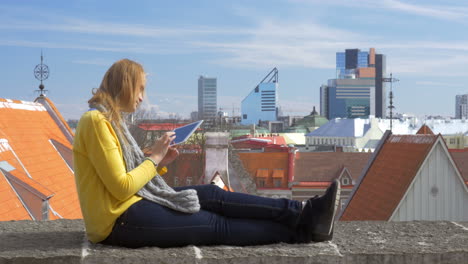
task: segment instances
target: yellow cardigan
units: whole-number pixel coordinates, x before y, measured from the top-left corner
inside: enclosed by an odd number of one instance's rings
[[[163,174],[167,171],[165,167],[157,171],[152,162],[147,160],[131,171],[127,172],[118,138],[109,121],[97,110],[92,110],[84,113],[78,124],[75,135],[73,147],[73,154],[75,179],[88,239],[94,243],[104,240],[111,232],[116,219],[133,204],[143,199],[135,194],[139,190],[158,173]]]

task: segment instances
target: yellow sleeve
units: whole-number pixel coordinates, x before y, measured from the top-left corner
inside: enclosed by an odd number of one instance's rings
[[[145,161],[134,169],[129,172],[127,172],[117,137],[110,123],[101,113],[97,112],[97,114],[93,114],[91,119],[87,119],[91,122],[86,126],[90,129],[86,129],[86,145],[88,156],[96,171],[99,177],[108,191],[118,200],[126,200],[138,191],[149,181],[155,176],[156,170],[153,164],[149,161]]]

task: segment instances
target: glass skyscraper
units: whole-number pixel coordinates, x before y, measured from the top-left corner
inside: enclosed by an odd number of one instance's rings
[[[370,115],[375,115],[375,110],[373,106],[373,95],[375,87],[375,82],[371,79],[334,79],[329,82],[328,91],[329,96],[328,100],[328,104],[334,107],[329,107],[328,115],[329,119],[341,117],[352,118],[366,118]]]
[[[276,121],[278,114],[278,72],[275,67],[241,102],[241,113],[242,111],[241,124],[244,125],[257,124],[261,121]],[[270,77],[270,78],[267,82],[266,80]]]
[[[201,120],[201,119],[205,120],[205,124],[209,124],[215,119],[217,111],[217,78],[211,78],[200,76],[198,80],[198,119]]]
[[[465,95],[456,95],[455,114],[455,118],[458,119],[468,119],[468,94],[463,94]]]

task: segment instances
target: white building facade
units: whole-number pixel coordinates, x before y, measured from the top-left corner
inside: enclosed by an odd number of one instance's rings
[[[399,204],[388,221],[468,221],[468,190],[461,175],[441,138],[439,137],[426,157],[413,180]]]

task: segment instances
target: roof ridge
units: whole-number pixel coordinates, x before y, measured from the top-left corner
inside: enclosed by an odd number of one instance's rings
[[[19,110],[40,111],[46,111],[45,107],[39,103],[27,101],[0,98],[0,109],[3,108]]]

